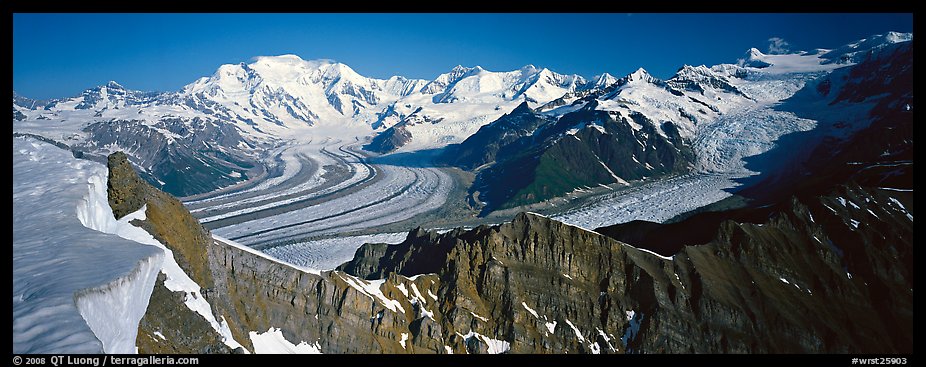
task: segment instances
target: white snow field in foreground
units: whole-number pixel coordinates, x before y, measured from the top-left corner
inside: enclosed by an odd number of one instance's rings
[[[146,206],[116,221],[107,200],[107,168],[99,163],[75,159],[69,152],[45,143],[14,137],[14,353],[134,353],[139,321],[146,312],[149,298],[159,271],[166,275],[165,285],[170,291],[184,291],[186,306],[206,319],[223,338],[226,345],[234,349],[241,346],[232,336],[226,324],[215,319],[208,301],[199,294],[200,288],[177,264],[171,251],[144,230],[131,224],[132,219],[145,219]],[[79,314],[84,320],[73,319]],[[62,319],[53,322],[49,317]]]
[[[163,259],[163,252],[155,248],[87,227],[106,224],[116,231],[130,224],[124,221],[116,222],[106,199],[106,168],[98,163],[73,158],[71,153],[48,144],[21,138],[13,138],[13,353],[134,353],[138,324],[147,308],[149,298]],[[104,221],[106,213],[112,221]]]

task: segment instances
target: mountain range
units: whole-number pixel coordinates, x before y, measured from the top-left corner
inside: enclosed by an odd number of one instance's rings
[[[325,60],[304,61],[293,54],[271,57],[259,57],[250,63],[222,65],[212,77],[204,77],[184,87],[181,91],[161,93],[132,91],[114,82],[88,89],[76,97],[39,101],[13,94],[14,130],[21,133],[35,133],[57,141],[64,141],[87,153],[102,155],[118,150],[127,152],[133,164],[141,168],[146,179],[171,193],[182,196],[202,193],[266,173],[260,165],[271,150],[285,141],[330,129],[359,129],[365,135],[379,130],[383,136],[392,136],[398,131],[407,131],[415,135],[414,147],[433,147],[463,139],[484,123],[496,118],[523,101],[536,105],[545,103],[566,93],[598,87],[614,79],[606,73],[589,82],[577,75],[563,75],[529,65],[511,72],[489,72],[480,67],[467,68],[460,66],[430,81],[395,76],[384,80],[360,76],[347,65]],[[373,143],[368,148],[374,151],[390,150]],[[195,176],[178,181],[179,174]],[[150,143],[139,144],[139,137]],[[185,173],[179,167],[190,167]]]
[[[456,142],[469,151],[484,149],[473,142],[488,139],[481,128],[503,131],[492,123],[523,105],[551,122],[504,132],[506,142],[490,142],[486,156],[467,162],[465,156],[442,161],[465,169],[486,168],[470,191],[485,193],[473,203],[486,203],[489,210],[545,200],[584,187],[623,182],[699,169],[718,170],[703,161],[712,154],[695,143],[704,126],[731,112],[770,104],[800,88],[804,81],[846,63],[854,63],[878,49],[913,38],[911,34],[891,33],[856,42],[835,50],[817,50],[788,55],[765,55],[753,48],[738,63],[704,67],[683,66],[673,77],[663,82],[641,69],[620,79],[604,73],[590,80],[577,75],[565,75],[531,65],[509,72],[492,72],[479,67],[456,67],[430,81],[397,76],[386,79],[365,78],[343,64],[327,60],[305,61],[294,55],[255,58],[251,63],[222,65],[212,76],[199,79],[176,92],[155,93],[128,90],[115,82],[88,89],[76,97],[39,101],[13,94],[14,132],[38,135],[67,144],[89,156],[104,156],[114,151],[124,151],[148,181],[173,194],[187,197],[267,175],[273,150],[289,141],[353,131],[355,135],[374,135],[364,148],[380,153],[442,147]],[[587,172],[565,182],[551,183],[548,176],[562,176],[550,163],[555,162],[559,169]],[[580,163],[562,163],[550,149],[578,154]],[[620,153],[608,139],[635,140],[642,146],[634,152],[624,143]],[[511,180],[511,175],[520,176],[513,185],[487,192],[486,188]],[[567,134],[573,141],[561,141]]]

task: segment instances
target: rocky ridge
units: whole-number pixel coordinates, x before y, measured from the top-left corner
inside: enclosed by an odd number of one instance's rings
[[[355,259],[334,271],[320,273],[288,265],[242,247],[220,241],[204,242],[212,283],[208,296],[217,318],[225,320],[236,339],[250,349],[249,334],[279,327],[293,344],[305,342],[325,353],[470,353],[489,352],[544,353],[816,352],[860,353],[912,351],[912,223],[905,208],[912,208],[912,198],[892,191],[845,184],[834,191],[813,200],[795,200],[760,224],[724,221],[713,240],[701,246],[688,246],[671,257],[663,257],[596,233],[523,212],[510,223],[438,234],[417,229],[400,245],[367,244],[359,249]],[[148,312],[165,302],[156,289]],[[112,183],[130,188],[135,180],[115,178]],[[135,198],[127,198],[112,205],[117,208]],[[136,187],[121,192],[145,192]],[[150,209],[153,197],[145,197]],[[859,216],[876,216],[880,221]]]

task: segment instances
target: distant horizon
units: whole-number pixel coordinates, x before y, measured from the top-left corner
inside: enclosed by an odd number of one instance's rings
[[[749,48],[775,52],[836,48],[862,38],[891,31],[912,33],[912,14],[13,14],[13,90],[20,96],[39,100],[73,97],[85,90],[114,81],[133,91],[174,92],[202,77],[212,76],[221,64],[251,63],[256,57],[292,54],[304,60],[327,60],[344,63],[363,76],[384,80],[392,76],[431,80],[459,65],[498,72],[513,71],[530,64],[565,75],[576,74],[590,80],[604,72],[620,78],[642,67],[657,78],[666,79],[684,65],[711,65],[736,62]],[[72,42],[61,42],[61,35],[77,32],[84,37]]]

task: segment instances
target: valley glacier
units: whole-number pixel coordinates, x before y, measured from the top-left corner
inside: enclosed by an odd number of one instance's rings
[[[323,237],[364,229],[374,231],[378,226],[402,221],[445,205],[454,183],[442,168],[429,161],[426,154],[408,154],[428,144],[404,146],[394,153],[381,156],[360,150],[360,137],[318,136],[323,130],[314,132],[309,143],[295,143],[282,151],[283,173],[246,190],[187,202],[192,211],[218,234],[251,245],[265,245],[272,254],[291,260],[305,257],[288,251],[271,251],[274,246],[285,244],[291,249],[300,247],[312,254],[307,258],[316,258],[319,250],[311,250],[328,243]],[[767,55],[752,53],[772,66],[760,69],[745,68],[748,72],[743,79],[731,78],[733,85],[751,97],[719,100],[717,117],[682,129],[692,140],[697,159],[692,172],[663,180],[645,180],[628,187],[619,181],[583,200],[589,204],[565,206],[556,200],[543,213],[566,223],[590,229],[636,220],[659,222],[726,198],[740,185],[736,180],[758,174],[746,168],[744,158],[761,154],[775,147],[775,141],[787,134],[810,130],[818,126],[816,121],[800,118],[793,113],[779,109],[782,100],[789,98],[809,81],[844,65],[828,64],[818,54]],[[646,82],[653,79],[641,69],[629,77],[632,82],[621,90],[621,100],[635,102],[633,109],[658,121],[672,118],[665,111],[682,108],[694,109],[698,104],[686,101],[665,105],[668,93]],[[330,164],[347,168],[347,178],[327,182],[323,177]],[[721,66],[692,68],[694,74],[725,75],[732,66]],[[618,103],[602,103],[596,108],[607,111],[624,111]],[[338,239],[339,245],[349,240],[357,248],[370,237]],[[577,108],[570,106],[549,110],[546,114],[555,116]],[[432,124],[432,130],[443,124]]]

